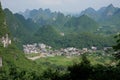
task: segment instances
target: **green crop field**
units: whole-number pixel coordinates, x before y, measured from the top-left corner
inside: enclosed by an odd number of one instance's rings
[[[53,57],[49,57],[41,58],[34,61],[38,64],[43,63],[54,64],[64,66],[72,65],[73,62],[74,64],[74,61],[78,62],[79,61],[79,57],[71,57],[67,58],[66,56],[57,56]]]
[[[44,67],[51,66],[61,66],[66,67],[76,63],[80,63],[81,61],[81,56],[74,56],[70,57],[62,56],[57,56],[53,57],[47,57],[36,59],[35,62],[36,63],[39,65],[44,65]],[[115,65],[116,63],[116,61],[112,55],[101,55],[97,53],[92,53],[94,54],[88,54],[86,55],[88,60],[89,60],[92,65],[100,64],[103,65]]]

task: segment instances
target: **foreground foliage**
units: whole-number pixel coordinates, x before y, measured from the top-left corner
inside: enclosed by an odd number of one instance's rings
[[[87,59],[86,55],[82,55],[82,60],[80,62],[76,63],[73,64],[66,67],[67,68],[60,66],[62,67],[54,65],[50,66],[49,65],[48,63],[44,64],[37,64],[33,62],[26,59],[22,53],[15,48],[15,46],[11,45],[6,49],[1,47],[1,49],[0,51],[3,58],[3,65],[0,69],[0,80],[90,80],[119,80],[120,78],[120,65],[119,63],[115,65],[106,65],[98,64],[92,65],[90,61]],[[41,66],[46,66],[44,65],[49,66],[45,69]]]
[[[120,33],[115,36],[116,40],[116,43],[118,43],[114,46],[113,47],[116,52],[115,57],[118,59],[120,59]]]
[[[39,65],[34,62],[31,61],[25,58],[24,54],[16,48],[15,44],[12,41],[12,44],[5,48],[3,48],[3,46],[0,41],[0,57],[2,57],[3,65],[4,66],[0,67],[0,80],[120,80],[120,63],[119,63],[115,65],[103,65],[101,64],[91,65],[91,63],[86,57],[86,55],[83,55],[82,57],[82,61],[78,63],[76,63],[67,67],[67,69],[64,69],[64,67],[58,67],[60,66],[52,67],[48,67],[48,69],[44,70],[42,67],[42,65]],[[5,21],[4,14],[1,7],[1,3],[0,6],[0,16],[4,16],[0,18],[0,37],[4,36],[7,32],[8,34],[7,27],[5,24]],[[47,64],[46,62],[47,66],[49,66],[48,63]],[[69,39],[68,37],[68,41],[69,43]],[[19,15],[16,16],[20,17]],[[44,35],[46,35],[45,33]],[[66,46],[68,46],[67,44]]]

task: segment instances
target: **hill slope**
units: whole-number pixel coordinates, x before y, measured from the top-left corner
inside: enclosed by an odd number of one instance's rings
[[[30,42],[30,38],[31,40],[33,33],[34,35],[34,31],[35,33],[38,28],[39,30],[39,25],[35,24],[31,19],[27,19],[27,21],[22,15],[18,14],[13,14],[9,9],[5,9],[4,11],[6,16],[6,21],[8,25],[8,27],[14,38],[18,40],[23,43],[27,43]]]
[[[84,15],[82,14],[86,15],[91,18],[95,20],[100,26],[99,32],[101,35],[101,33],[105,35],[107,34],[108,35],[114,34],[118,32],[119,32],[120,26],[119,28],[120,25],[119,20],[120,20],[119,16],[120,16],[119,12],[120,8],[115,7],[111,4],[106,7],[103,7],[101,8],[97,11],[96,11],[93,9],[89,8],[83,11],[83,13],[82,11],[80,15]]]
[[[1,15],[0,20],[0,37],[4,36],[7,32],[8,34],[8,29],[7,28],[5,16],[3,10],[2,12],[1,2],[0,4],[0,17]]]
[[[69,20],[64,26],[68,28],[71,28],[75,31],[84,32],[94,32],[98,29],[96,28],[99,28],[99,24],[92,19],[85,15],[83,15],[79,17],[74,17]],[[69,30],[70,29],[68,29],[68,30]]]
[[[5,22],[5,15],[1,7],[1,3],[0,6],[0,57],[2,60],[2,67],[0,67],[0,80],[17,80],[15,79],[20,80],[32,80],[36,78],[32,77],[37,74],[35,74],[37,69],[38,71],[39,69],[36,65],[36,64],[32,62],[25,58],[24,54],[17,48],[16,47],[13,41],[12,40],[12,44],[8,45],[7,47],[3,47],[3,44],[1,44],[1,37],[5,36],[4,35],[9,33],[9,30],[7,24]],[[11,36],[10,33],[9,36]],[[38,73],[40,73],[39,71]]]

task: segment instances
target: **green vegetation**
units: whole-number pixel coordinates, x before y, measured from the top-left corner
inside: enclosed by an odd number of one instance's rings
[[[40,43],[38,42],[40,42],[51,46],[56,49],[71,47],[81,48],[88,47],[86,48],[91,48],[91,46],[96,46],[100,49],[102,49],[104,47],[113,45],[115,43],[113,38],[111,37],[113,36],[104,36],[98,35],[91,33],[87,32],[89,33],[85,32],[84,33],[80,32],[74,32],[68,33],[63,36],[61,36],[59,31],[57,31],[54,27],[50,26],[45,26],[43,27],[42,27],[36,32],[34,37],[35,37],[33,41],[36,42]]]
[[[70,71],[69,76],[70,74],[70,78],[67,80],[71,79],[72,80],[104,80],[108,79],[109,80],[119,80],[120,77],[118,76],[119,72],[119,70],[117,73],[117,71],[119,68],[119,66],[116,67],[108,65],[108,66],[99,65],[99,64],[93,66],[91,65],[89,60],[84,56],[82,58],[82,62],[78,64],[76,64],[72,66],[68,67],[68,71]]]
[[[1,15],[0,20],[0,37],[4,36],[7,32],[8,34],[8,31],[5,18],[4,12],[2,10],[1,1],[0,4],[0,17]]]
[[[20,47],[21,45],[21,48],[23,44],[34,43],[43,43],[53,47],[53,48],[57,49],[69,47],[83,48],[85,47],[89,48],[92,46],[96,46],[100,49],[107,46],[112,46],[115,42],[113,39],[112,34],[111,36],[108,32],[109,35],[104,34],[104,31],[101,31],[100,25],[94,20],[85,15],[83,15],[79,17],[72,16],[72,17],[68,15],[68,16],[63,15],[65,14],[59,13],[51,13],[51,11],[47,10],[42,10],[41,9],[40,14],[38,10],[34,10],[30,12],[30,15],[26,20],[22,15],[18,14],[13,14],[7,9],[4,10],[4,11],[6,15],[6,19],[8,26],[9,29],[12,35],[13,36],[17,46]],[[64,36],[61,36],[60,33],[64,33]],[[100,27],[100,31],[96,31],[99,29]],[[105,29],[107,30],[109,29],[107,28]],[[102,28],[104,29],[106,28]],[[113,30],[112,28],[111,30]]]
[[[70,27],[73,31],[80,32],[88,32],[89,30],[89,34],[91,31],[92,33],[96,31],[99,27],[98,23],[96,22],[92,19],[85,15],[83,15],[79,17],[73,17],[69,20],[66,22],[64,26],[67,27],[67,28],[69,31],[68,27],[69,29]]]
[[[39,59],[34,62],[31,61],[26,59],[23,54],[19,51],[12,45],[7,48],[8,49],[2,48],[2,52],[0,55],[2,55],[3,61],[3,65],[1,69],[0,67],[0,78],[1,80],[4,79],[9,80],[7,79],[14,80],[22,80],[20,79],[27,80],[25,79],[32,80],[48,80],[46,79],[53,80],[80,80],[78,79],[87,80],[89,79],[94,80],[98,79],[97,80],[101,79],[104,80],[108,78],[110,80],[115,79],[113,80],[118,80],[119,78],[119,67],[120,66],[116,67],[113,65],[111,66],[109,65],[112,61],[113,63],[114,58],[112,57],[107,56],[105,57],[101,56],[101,61],[99,61],[100,57],[99,59],[95,58],[94,60],[94,57],[98,57],[99,56],[98,53],[94,54],[91,54],[87,55],[87,58],[82,57],[82,58],[79,57],[67,58],[63,56],[64,57],[53,57],[43,58]],[[100,64],[105,61],[103,60],[108,61],[107,57],[111,60],[111,62],[106,64],[106,61],[105,64],[106,65]],[[111,75],[115,77],[110,78],[112,77],[108,75]],[[94,61],[98,61],[98,63],[93,62]],[[112,71],[114,73],[108,73]],[[84,75],[84,77],[82,76],[80,75]],[[118,63],[114,64],[117,65],[117,64]],[[87,59],[88,57],[89,59]],[[92,64],[94,63],[94,65]],[[82,69],[82,73],[81,71]],[[7,56],[9,57],[6,57]],[[89,61],[90,60],[90,63]],[[76,63],[73,63],[74,62]]]
[[[120,59],[120,34],[118,34],[114,37],[117,39],[116,42],[117,44],[114,46],[113,47],[115,51],[117,51],[115,55],[116,58]]]
[[[49,26],[44,26],[40,28],[39,29],[35,34],[34,37],[35,37],[33,41],[36,42],[41,43],[39,42],[44,43],[48,45],[52,45],[50,46],[55,47],[57,48],[59,45],[57,47],[57,43],[55,41],[61,38],[60,34],[56,29],[55,31],[54,27],[47,25]]]
[[[120,28],[119,25],[120,27],[120,21],[119,23],[120,17],[119,19],[120,15],[120,8],[118,8],[114,7],[111,3],[109,6],[105,7],[103,7],[98,10],[97,11],[91,8],[86,9],[85,11],[81,12],[81,16],[82,15],[84,14],[93,19],[98,23],[99,23],[100,27],[98,30],[99,30],[98,33],[100,34],[107,35],[114,34],[118,32],[119,32]]]
[[[18,80],[23,79],[23,80],[27,79],[32,80],[34,75],[33,76],[34,72],[35,72],[40,69],[42,69],[41,67],[36,65],[36,64],[29,60],[25,58],[24,54],[20,51],[12,44],[13,45],[8,46],[8,48],[6,48],[0,47],[0,54],[2,58],[3,64],[3,65],[0,69],[0,80],[16,80],[16,79]],[[41,74],[41,71],[36,72],[39,74]]]
[[[47,66],[49,64],[58,66],[62,66],[65,67],[66,65],[66,67],[73,64],[75,62],[79,62],[79,57],[71,57],[67,58],[66,56],[57,56],[53,57],[49,57],[41,58],[34,61],[38,64],[42,64],[49,63],[44,66]]]
[[[77,63],[81,62],[82,58],[81,60],[81,56],[74,56],[70,57],[62,56],[57,56],[53,57],[48,57],[42,58],[35,60],[36,63],[40,65],[40,64],[44,64],[48,63],[46,66],[49,64],[53,65],[62,66],[69,66],[75,64],[73,63]],[[86,56],[93,66],[94,65],[100,64],[103,65],[110,65],[114,64],[115,65],[117,63],[115,59],[111,54],[107,54],[102,52],[97,52],[95,53],[86,53]]]
[[[4,12],[2,11],[1,4],[0,5],[0,38],[10,32],[7,30],[9,29],[13,37],[17,37],[17,40],[13,41],[12,40],[12,44],[5,48],[3,46],[0,41],[0,56],[2,59],[2,67],[0,67],[0,80],[120,80],[120,64],[119,60],[116,61],[114,57],[110,54],[101,52],[93,53],[87,53],[80,56],[67,58],[65,56],[61,56],[42,58],[38,59],[35,61],[28,60],[22,52],[16,47],[16,43],[14,42],[18,41],[21,43],[28,43],[29,41],[32,43],[30,40],[37,39],[32,42],[37,41],[46,42],[46,43],[51,45],[56,48],[65,47],[69,47],[71,46],[80,48],[83,47],[89,47],[92,45],[99,46],[101,47],[111,45],[111,38],[105,36],[105,37],[91,34],[85,32],[79,33],[79,31],[70,33],[71,32],[67,32],[66,31],[65,36],[60,36],[59,33],[60,30],[56,30],[56,28],[51,26],[47,26],[41,27],[34,29],[39,31],[35,33],[33,29],[36,28],[31,26],[33,26],[33,23],[35,27],[38,24],[35,24],[30,20],[28,19],[29,20],[24,19],[24,17],[18,14],[13,15],[9,10],[5,10],[6,16],[6,21],[5,20]],[[116,37],[118,38],[117,43],[117,44],[114,48],[119,51],[119,42],[120,42],[119,38],[120,35]],[[81,25],[83,28],[83,25],[89,29],[88,25],[86,24],[80,19]],[[60,16],[57,18],[62,22],[64,15],[63,15],[59,13]],[[95,29],[97,24],[91,24],[93,21],[89,23],[94,27],[93,32]],[[87,22],[89,22],[89,18],[86,16],[81,16],[88,20]],[[79,24],[79,18],[77,24],[77,28]],[[49,14],[49,10],[46,10],[48,14]],[[71,27],[73,27],[74,24],[71,24]],[[30,30],[29,32],[28,28],[29,26]],[[37,35],[34,38],[33,35]],[[8,29],[7,28],[7,23],[8,24]],[[35,55],[31,55],[29,56],[33,56]]]
[[[21,15],[17,14],[13,14],[9,9],[5,9],[4,12],[5,12],[6,20],[8,27],[8,28],[10,31],[15,40],[15,42],[19,43],[20,44],[31,43],[32,41],[32,36],[35,31],[40,27],[31,20],[32,19],[27,19],[27,20]]]
[[[35,71],[36,71],[40,68],[39,66],[35,66],[36,64],[25,58],[24,54],[20,51],[16,47],[13,41],[12,44],[5,48],[4,49],[2,42],[1,44],[1,39],[0,41],[0,56],[2,59],[2,67],[0,67],[0,80],[20,80],[20,79],[24,80],[28,79],[26,80],[32,80],[34,75],[33,75]],[[6,34],[9,33],[7,27],[7,23],[6,25],[4,13],[2,10],[1,5],[0,3],[0,38]],[[40,70],[39,72],[36,73],[40,74]]]

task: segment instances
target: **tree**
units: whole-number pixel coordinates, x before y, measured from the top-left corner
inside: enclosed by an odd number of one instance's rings
[[[82,60],[81,63],[77,64],[72,65],[74,66],[70,66],[69,65],[68,70],[70,72],[69,76],[70,74],[70,80],[88,80],[90,77],[91,71],[92,73],[92,68],[90,63],[86,56],[86,55],[83,54],[82,56]]]
[[[4,36],[7,32],[8,33],[6,22],[4,13],[2,9],[1,2],[0,3],[0,37]]]
[[[116,59],[117,58],[120,59],[120,33],[118,33],[115,37],[116,39],[116,43],[118,43],[114,46],[113,47],[114,50],[118,52],[115,54]]]

